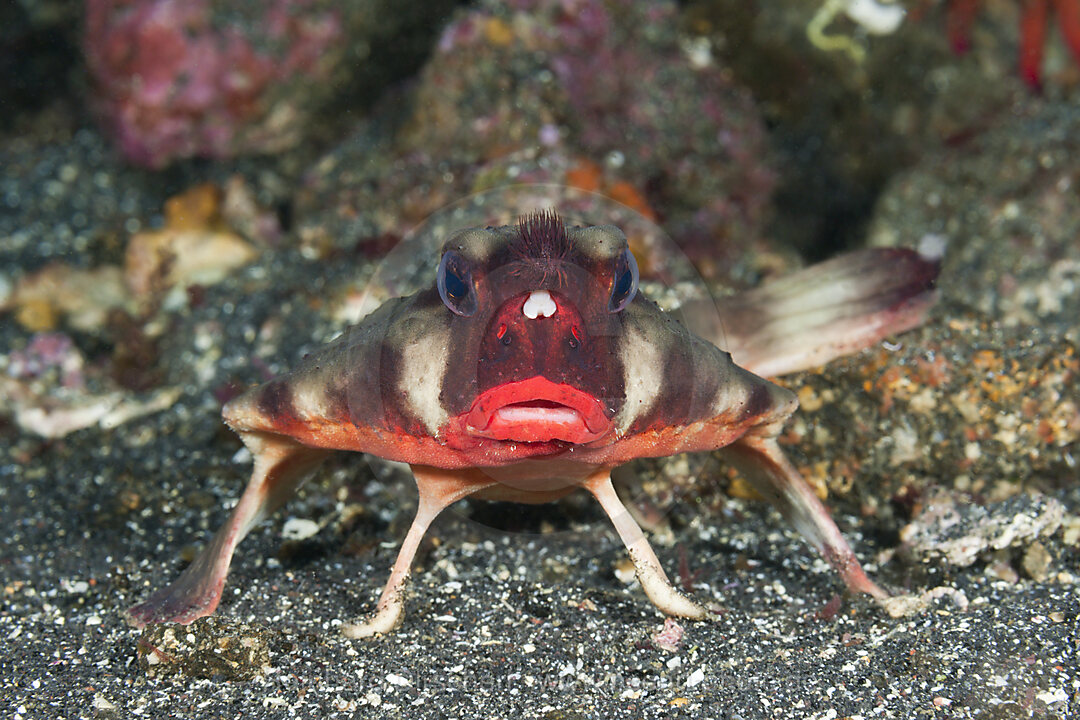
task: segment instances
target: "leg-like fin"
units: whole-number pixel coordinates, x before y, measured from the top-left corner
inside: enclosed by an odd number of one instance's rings
[[[455,471],[413,464],[412,468],[418,489],[419,499],[416,515],[400,549],[389,579],[384,587],[374,614],[364,621],[343,626],[343,634],[351,638],[364,638],[387,633],[394,629],[400,621],[403,614],[405,595],[412,562],[422,539],[430,524],[441,511],[454,502],[494,484],[494,480],[474,471]]]
[[[723,450],[724,454],[761,495],[767,498],[840,575],[849,589],[856,592],[866,593],[881,601],[890,596],[867,577],[853,552],[831,518],[827,510],[795,468],[788,462],[774,439],[752,436],[743,438]]]
[[[920,325],[937,297],[933,287],[939,270],[939,259],[931,254],[923,255],[908,249],[880,248],[852,252],[718,302],[721,328],[702,320],[704,327],[695,327],[695,313],[686,313],[695,331],[732,354],[735,363],[763,377],[774,377],[820,365],[836,358],[869,347],[883,338]]]
[[[645,593],[657,608],[666,614],[700,620],[707,616],[707,610],[681,593],[673,587],[646,538],[615,492],[610,479],[609,469],[602,468],[584,480],[583,485],[599,502],[611,520],[628,551],[635,566],[637,576]]]
[[[841,577],[850,590],[868,594],[894,618],[920,613],[940,598],[950,598],[960,610],[966,609],[968,602],[962,591],[949,587],[938,587],[916,594],[890,595],[868,578],[848,544],[822,504],[808,485],[784,456],[773,438],[761,437],[745,437],[723,449],[724,454],[754,486],[757,491],[771,501],[786,519],[794,525],[811,545],[816,548]]]
[[[220,600],[231,560],[236,546],[254,525],[275,511],[291,495],[328,453],[328,451],[309,448],[283,437],[259,433],[244,433],[242,438],[255,457],[252,476],[242,496],[225,524],[191,564],[173,583],[151,595],[146,601],[129,609],[126,615],[129,623],[140,628],[152,622],[175,622],[186,624],[214,612]]]

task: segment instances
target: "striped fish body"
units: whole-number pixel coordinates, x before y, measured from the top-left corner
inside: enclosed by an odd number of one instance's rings
[[[215,611],[234,549],[249,529],[287,499],[328,452],[349,449],[411,464],[418,485],[420,506],[373,616],[344,627],[347,635],[361,637],[390,631],[401,619],[410,562],[429,523],[444,507],[466,496],[531,503],[551,501],[580,488],[592,493],[608,513],[632,557],[643,590],[666,614],[702,619],[710,610],[673,588],[649,544],[611,487],[610,470],[632,459],[720,449],[836,569],[849,588],[885,600],[889,595],[868,579],[824,508],[774,441],[797,404],[794,394],[753,372],[755,364],[775,375],[829,359],[921,322],[932,301],[936,262],[910,251],[866,251],[892,254],[874,274],[875,260],[863,253],[835,262],[824,275],[813,267],[789,279],[771,296],[767,287],[732,301],[726,342],[736,357],[688,329],[637,291],[638,271],[624,234],[613,226],[566,227],[556,214],[547,211],[525,218],[516,226],[462,230],[447,238],[434,287],[387,303],[289,372],[243,394],[226,405],[222,415],[252,452],[256,462],[251,480],[228,522],[178,580],[128,612],[133,625],[162,621],[188,622]],[[769,304],[814,316],[799,345],[799,325],[769,316]],[[835,287],[821,289],[822,278]]]

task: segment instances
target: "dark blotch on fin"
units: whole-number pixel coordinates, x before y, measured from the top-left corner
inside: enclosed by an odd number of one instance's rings
[[[900,248],[881,248],[875,260],[877,267],[867,267],[867,274],[874,273],[877,278],[882,274],[880,268],[887,267],[891,269],[886,277],[882,278],[879,302],[882,307],[887,307],[908,301],[934,289],[940,271],[941,263],[940,258],[927,258],[911,250]]]
[[[748,419],[762,416],[773,407],[773,399],[772,394],[764,383],[758,383],[753,386],[746,404],[743,409],[743,418]]]
[[[297,413],[294,403],[291,389],[287,383],[275,380],[267,383],[258,391],[257,408],[263,415],[277,421],[293,421],[297,419]]]

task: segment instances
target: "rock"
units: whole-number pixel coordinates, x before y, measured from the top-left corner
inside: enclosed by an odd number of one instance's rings
[[[749,3],[739,0],[690,0],[685,10],[690,47],[702,46],[730,68],[737,82],[751,89],[769,124],[771,149],[782,169],[775,195],[777,210],[769,234],[815,258],[864,243],[867,217],[890,178],[926,153],[986,128],[988,118],[1007,115],[1013,103],[1032,99],[1015,72],[1016,3],[979,4],[987,10],[980,18],[978,40],[964,57],[950,51],[946,29],[946,2],[906,5],[907,15],[890,33],[875,33],[843,11],[857,5],[888,13],[903,4],[891,2],[810,2],[795,0]]]
[[[162,411],[172,406],[181,395],[181,389],[174,387],[164,388],[155,392],[137,396],[119,391],[94,392],[83,388],[74,390],[52,388],[37,390],[31,384],[0,376],[0,415],[13,414],[16,425],[22,430],[47,439],[62,438],[74,432],[95,426],[109,430],[141,416]]]
[[[974,307],[1010,327],[1035,327],[1080,343],[1080,242],[1080,203],[1076,202],[1080,179],[1075,160],[1080,153],[1080,118],[1073,103],[1031,101],[992,127],[953,147],[929,154],[918,166],[896,177],[883,194],[870,229],[870,241],[877,245],[912,244],[929,235],[944,238],[948,248],[941,276],[944,297]]]
[[[806,395],[811,387],[823,404],[814,413],[796,413],[781,439],[790,449],[795,463],[812,485],[827,485],[831,496],[854,497],[867,514],[899,513],[901,524],[911,518],[905,514],[930,486],[937,485],[1001,501],[1028,485],[1058,487],[1075,477],[1075,459],[1080,452],[1080,405],[1072,389],[1080,369],[1080,351],[1070,341],[1022,327],[1004,327],[988,318],[946,301],[932,313],[926,325],[857,355],[833,361],[823,368],[782,378],[781,383]],[[966,280],[946,275],[942,281],[943,290]]]
[[[510,5],[488,2],[460,13],[445,31],[405,110],[386,108],[312,168],[298,198],[296,212],[300,234],[311,254],[324,255],[341,243],[402,236],[436,210],[477,192],[520,183],[550,183],[608,195],[646,215],[662,219],[665,230],[711,274],[735,275],[742,250],[763,241],[764,216],[774,179],[766,153],[764,128],[754,103],[719,64],[691,59],[682,48],[675,4],[640,2],[619,4],[590,0],[576,4],[573,13],[555,0],[538,0]]]
[[[216,617],[206,617],[186,626],[163,624],[149,626],[139,639],[137,652],[140,666],[151,676],[177,674],[192,678],[220,678],[226,680],[249,680],[265,672],[270,666],[270,646],[279,639],[277,633],[257,626],[235,623]]]
[[[19,279],[7,305],[15,307],[16,318],[22,326],[31,331],[38,332],[55,329],[63,318],[75,329],[87,331],[101,329],[111,309],[128,307],[130,301],[120,269],[112,265],[105,265],[89,270],[78,269],[61,262],[54,262],[35,272]]]
[[[312,118],[351,78],[354,85],[385,83],[386,68],[401,62],[395,57],[372,54],[393,41],[397,53],[410,56],[415,52],[410,38],[445,11],[448,2],[422,3],[381,0],[275,0],[263,4],[240,0],[88,0],[86,8],[84,51],[97,107],[105,127],[129,162],[157,169],[184,157],[228,157],[245,153],[275,153],[294,146],[312,129]]]
[[[129,242],[126,250],[124,276],[127,285],[138,299],[145,300],[175,286],[185,287],[194,284],[211,285],[221,281],[233,270],[254,260],[258,253],[253,246],[228,227],[221,213],[222,192],[214,185],[200,185],[168,200],[165,209],[165,227],[160,230],[136,233]]]
[[[222,12],[209,1],[147,0],[133,3],[110,0],[90,0],[86,10],[85,50],[87,65],[94,82],[97,103],[124,156],[136,164],[160,168],[179,157],[202,156],[222,157],[249,151],[274,152],[297,142],[308,102],[314,102],[343,55],[341,16],[324,4],[281,1],[263,6],[232,2],[232,12]],[[244,4],[257,11],[244,13]]]
[[[1038,540],[1053,535],[1061,525],[1064,515],[1064,506],[1056,499],[1033,494],[1020,494],[1003,501],[983,506],[972,503],[969,498],[954,493],[938,492],[928,499],[918,516],[900,532],[905,550],[921,561],[939,560],[953,566],[964,567],[999,550],[1028,547],[1023,560],[1025,568],[1035,578],[1045,577],[1049,559]]]

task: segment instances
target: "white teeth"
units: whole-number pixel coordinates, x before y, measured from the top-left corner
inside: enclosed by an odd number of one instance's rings
[[[536,290],[531,292],[523,307],[523,314],[530,319],[535,319],[539,316],[548,317],[552,316],[558,308],[547,290]]]

